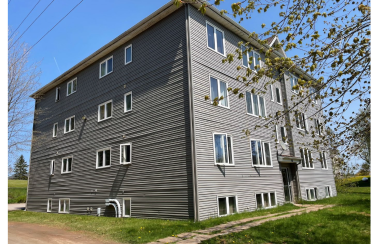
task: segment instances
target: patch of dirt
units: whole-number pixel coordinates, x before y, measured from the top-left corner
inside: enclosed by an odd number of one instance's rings
[[[8,222],[8,244],[22,244],[26,243],[31,244],[91,244],[95,243],[102,244],[117,244],[117,242],[103,240],[94,235],[81,233],[80,231],[70,231],[63,229],[55,227],[45,226],[36,224],[13,222]]]

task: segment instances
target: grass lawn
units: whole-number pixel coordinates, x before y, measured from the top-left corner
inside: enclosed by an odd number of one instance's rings
[[[291,204],[288,204],[272,209],[241,213],[219,218],[215,218],[195,223],[192,221],[179,221],[152,219],[120,218],[100,217],[76,215],[49,213],[42,213],[23,211],[16,211],[8,212],[8,221],[21,222],[36,223],[44,225],[55,226],[69,229],[70,230],[78,230],[93,234],[99,235],[107,239],[121,242],[134,243],[145,243],[185,232],[202,229],[225,223],[232,221],[250,217],[266,215],[272,213],[278,213],[299,208]]]
[[[338,197],[329,198],[312,202],[306,202],[313,204],[334,204],[338,205],[332,208],[279,220],[271,222],[267,222],[261,225],[241,232],[218,237],[202,242],[203,244],[226,243],[285,243],[311,243],[315,244],[324,243],[342,243],[346,244],[355,243],[370,243],[370,187],[353,187],[348,193],[338,193]]]
[[[24,203],[26,202],[27,184],[27,180],[8,180],[8,204],[11,203]]]

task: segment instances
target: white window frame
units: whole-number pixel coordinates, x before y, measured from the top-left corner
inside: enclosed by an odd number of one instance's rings
[[[64,130],[64,134],[71,132],[75,130],[75,115],[70,117],[69,117],[65,119]],[[71,128],[71,121],[72,117],[74,120],[74,129]],[[70,130],[66,131],[66,124],[68,120],[69,122],[69,129]]]
[[[306,200],[309,201],[316,201],[317,199],[317,194],[318,188],[316,187],[312,187],[314,188],[307,188],[305,189],[306,193]],[[311,190],[314,191],[314,199],[311,198],[310,190],[311,192]],[[309,197],[308,194],[308,190],[309,192]],[[310,195],[310,200],[309,198]]]
[[[276,100],[275,101],[276,103],[282,105],[282,101],[281,88],[277,87],[275,87]],[[279,92],[279,94],[280,102],[277,101],[277,88]]]
[[[251,163],[252,167],[273,167],[273,162],[271,154],[271,147],[270,142],[265,142],[259,139],[256,139],[252,138],[249,140],[250,146],[250,151]],[[252,151],[252,145],[251,141],[260,141],[261,147],[261,153],[263,157],[263,165],[258,164],[256,165],[253,164]],[[266,159],[265,150],[263,144],[263,143],[267,143],[269,144],[270,156],[269,154],[271,163],[272,164],[268,165],[266,163]],[[259,155],[257,143],[256,144],[256,151],[258,152],[257,155],[257,159],[258,163],[260,161],[258,157],[259,157]]]
[[[55,167],[55,160],[51,160],[50,165],[50,175],[53,176],[54,175]]]
[[[318,104],[317,99],[314,97],[316,96],[315,92],[315,88],[314,87],[310,87],[309,90],[309,94],[313,103]],[[313,93],[315,94],[310,94]]]
[[[99,67],[99,79],[103,78],[104,77],[113,72],[114,65],[113,64],[113,55],[100,62]],[[101,75],[101,65],[104,63],[106,63],[106,69],[105,67],[106,74],[102,76]],[[111,71],[107,73],[108,67],[108,63],[106,62],[110,59],[112,59],[112,71]]]
[[[127,164],[132,164],[132,144],[131,142],[129,143],[125,143],[120,145],[120,164],[126,165]],[[122,162],[122,146],[125,146],[128,145],[130,146],[130,162]]]
[[[238,199],[237,195],[217,195],[216,202],[217,200],[217,207],[218,217],[220,217],[234,214],[239,213],[238,204]],[[226,202],[227,214],[221,215],[219,213],[219,198],[226,198]],[[229,199],[230,197],[234,197],[235,199],[236,209],[236,213],[230,213],[229,210]]]
[[[125,50],[124,57],[125,65],[126,65],[132,62],[133,58],[133,53],[132,44],[131,44],[127,46],[126,45]],[[127,49],[130,48],[131,48],[131,61],[127,62],[126,61],[127,55],[126,57],[127,53]]]
[[[68,214],[70,211],[70,198],[59,198],[59,204],[58,213],[63,213]],[[69,207],[68,210],[69,208],[68,212],[65,212],[67,202],[66,204],[66,200],[68,200]],[[61,211],[61,200],[65,201],[64,202],[63,211]]]
[[[53,199],[52,198],[48,198],[47,205],[47,212],[52,212],[53,208],[52,207],[52,203]],[[49,209],[50,206],[50,211]]]
[[[279,143],[279,139],[278,132],[277,123],[275,126],[275,142],[278,143]]]
[[[246,102],[246,114],[257,117],[262,117],[260,118],[265,119],[267,116],[266,110],[266,106],[265,97],[261,97],[263,96],[256,95],[258,100],[257,99],[258,104],[258,108],[259,114],[257,115],[254,114],[253,98],[253,94],[249,91],[248,92],[251,97],[251,104],[252,110],[252,114],[248,112],[248,108],[247,99]],[[263,98],[264,106],[264,117],[261,116],[261,108],[260,97]],[[247,92],[246,93],[247,95]]]
[[[214,164],[215,165],[232,166],[236,165],[234,163],[233,143],[233,139],[232,136],[225,133],[214,132],[212,135],[213,145]],[[216,160],[215,142],[215,135],[225,135],[226,137],[227,143],[227,147],[228,147],[228,137],[232,138],[231,139],[231,155],[232,163],[217,163]],[[228,148],[227,149],[227,156],[229,159],[229,153]],[[223,152],[224,150],[224,144],[223,146]],[[226,158],[224,161],[226,162]]]
[[[56,87],[56,89],[55,102],[61,101],[60,100],[61,95],[60,92],[60,87]]]
[[[303,159],[305,163],[305,168],[302,164],[302,161],[301,164],[302,169],[315,169],[315,163],[313,159],[313,155],[309,149],[307,148],[301,148],[299,149],[303,151]],[[308,168],[305,155],[305,150],[307,153],[309,167]],[[312,163],[313,167],[310,167],[310,159],[312,159]],[[310,155],[309,153],[310,151]]]
[[[66,96],[68,96],[76,92],[77,90],[77,86],[75,92],[73,89],[74,86],[73,85],[74,80],[76,80],[76,85],[78,84],[77,79],[77,77],[76,77],[68,82],[67,83],[67,91]],[[72,92],[69,94],[69,84],[71,83]]]
[[[258,72],[257,71],[255,68],[256,65],[259,65],[259,68],[261,68],[260,59],[258,64],[256,64],[255,55],[256,53],[259,57],[259,58],[261,57],[259,53],[253,50],[251,51],[253,55],[252,56],[253,69],[250,69],[254,72]],[[242,59],[242,66],[246,68],[250,68],[249,65],[249,60],[250,62],[249,55],[250,51],[249,53],[248,50],[246,54],[243,53],[243,49],[241,46],[241,49],[242,55],[246,55],[248,62],[248,66],[244,65],[244,59]],[[244,46],[244,48],[249,49],[249,46],[248,48]],[[272,86],[271,84],[270,86]]]
[[[328,198],[332,197],[331,187],[332,186],[328,185],[326,186],[325,187],[325,197]],[[326,194],[326,189],[327,187],[330,195],[328,197]]]
[[[132,213],[131,205],[132,201],[133,200],[129,197],[125,198],[123,198],[123,211],[122,213],[123,217],[131,217]],[[130,206],[129,205],[130,209],[129,207],[130,211],[130,215],[125,215],[125,200],[129,200]]]
[[[112,152],[111,147],[105,147],[107,148],[100,149],[96,151],[96,169],[99,169],[111,167],[112,163]],[[101,151],[103,152],[103,166],[99,167],[98,164],[98,152],[102,152]],[[110,165],[105,165],[106,160],[105,162],[106,156],[105,151],[109,150],[110,152]]]
[[[269,209],[274,208],[278,206],[277,194],[276,191],[271,191],[267,192],[263,192],[255,193],[254,195],[255,197],[256,209],[258,209],[257,197],[255,196],[261,194],[261,198],[262,204],[261,204],[263,207],[259,208],[262,209]],[[264,199],[264,194],[268,194],[269,198],[268,196],[269,203],[269,207],[264,207]],[[273,207],[271,203],[271,199],[270,194],[273,193],[275,194],[275,199],[276,203]]]
[[[112,118],[113,112],[113,101],[112,99],[110,100],[98,105],[98,122],[99,122]],[[109,103],[111,103],[111,115],[110,117],[106,117],[108,111],[107,110],[107,106],[105,106]],[[100,119],[100,107],[103,106],[103,104],[105,108],[104,111],[104,119]]]
[[[307,118],[305,114],[301,112],[296,112],[296,119],[295,117],[296,121],[296,128],[303,131],[308,131],[307,126]],[[299,126],[297,126],[297,118],[299,122]],[[302,127],[303,124],[303,129]]]
[[[58,123],[59,122],[53,124],[53,138],[56,137],[57,137],[58,131]]]
[[[281,128],[284,128],[284,133],[286,138],[284,143],[287,144],[288,144],[287,132],[286,127],[287,126],[281,126],[280,129],[281,141],[283,141],[282,135],[281,132]]]
[[[274,100],[273,89],[273,85],[270,85],[270,91],[271,101],[274,102],[276,102]]]
[[[320,158],[321,162],[321,166],[323,170],[328,170],[328,166],[326,158],[326,153],[327,152],[324,151],[320,152],[320,156],[322,156],[322,158]]]
[[[299,90],[293,90],[293,88],[291,78],[296,79],[295,84],[296,86],[298,83],[298,79],[300,79],[296,76],[292,74],[290,74],[290,80],[289,78],[291,88],[291,92],[296,93],[294,94],[299,94]]]
[[[212,24],[208,21],[206,19],[206,42],[207,48],[208,48],[225,57],[226,57],[226,54],[225,35],[224,31]],[[207,25],[209,25],[214,28],[214,43],[215,49],[212,48],[208,46],[208,30]],[[223,53],[218,52],[217,49],[217,41],[216,30],[219,30],[223,35]]]
[[[321,128],[319,119],[314,118],[314,123],[315,131],[317,135],[321,135]]]
[[[133,98],[132,91],[129,92],[124,94],[124,113],[132,111],[133,107]],[[129,110],[127,110],[127,96],[130,95],[131,95],[131,109]]]
[[[66,156],[68,157],[63,157],[61,163],[61,174],[67,174],[72,173],[73,169],[73,156]],[[68,168],[66,164],[66,171],[64,172],[63,170],[64,166],[63,168],[64,163],[64,159],[67,159],[67,163],[68,163],[68,159],[70,158],[72,159],[71,166],[71,171],[68,171]]]
[[[218,99],[221,97],[220,90],[220,82],[222,82],[226,84],[226,86],[227,92],[226,90],[227,96],[227,100],[228,106],[225,106],[221,105],[221,100],[218,100],[218,105],[219,106],[225,108],[230,109],[230,104],[228,90],[228,82],[223,81],[217,77],[212,75],[209,75],[209,80],[210,92],[211,104],[213,104],[214,100],[213,102],[212,93],[211,78],[213,78],[217,80],[218,90]]]

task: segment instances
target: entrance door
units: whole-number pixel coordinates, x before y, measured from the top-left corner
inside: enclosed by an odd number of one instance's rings
[[[288,167],[282,167],[281,170],[283,179],[284,189],[285,198],[285,202],[292,202],[292,189],[290,177],[290,171]]]

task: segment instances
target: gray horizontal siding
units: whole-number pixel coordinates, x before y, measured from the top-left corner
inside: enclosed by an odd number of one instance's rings
[[[66,97],[66,82],[61,84],[61,101],[54,102],[55,89],[47,92],[36,108],[44,110],[38,117],[35,132],[43,132],[38,144],[34,142],[31,160],[28,200],[28,210],[46,212],[47,198],[53,198],[53,212],[58,212],[58,198],[70,198],[71,204],[70,213],[79,214],[87,214],[86,207],[93,207],[92,215],[96,214],[96,208],[101,207],[103,215],[112,214],[112,209],[105,210],[105,199],[114,198],[120,200],[124,197],[130,197],[132,201],[131,209],[132,217],[151,218],[193,219],[193,206],[192,179],[189,122],[188,78],[187,70],[185,16],[184,7],[175,12],[130,41],[74,76],[78,78],[77,92]],[[96,169],[96,151],[111,146],[111,168]],[[113,99],[113,111],[112,118],[101,122],[97,122],[98,104]],[[132,142],[132,165],[120,165],[120,144]],[[113,72],[99,80],[99,63],[113,54]],[[61,158],[73,154],[73,172],[69,174],[60,174]],[[64,119],[75,114],[75,131],[63,134]],[[133,95],[133,110],[124,114],[124,94],[130,91]],[[133,44],[133,62],[124,66],[124,49],[128,44]],[[57,163],[54,177],[49,176],[50,161],[54,159]],[[52,129],[55,122],[59,123],[58,137],[52,139]],[[87,120],[81,120],[85,114]]]

